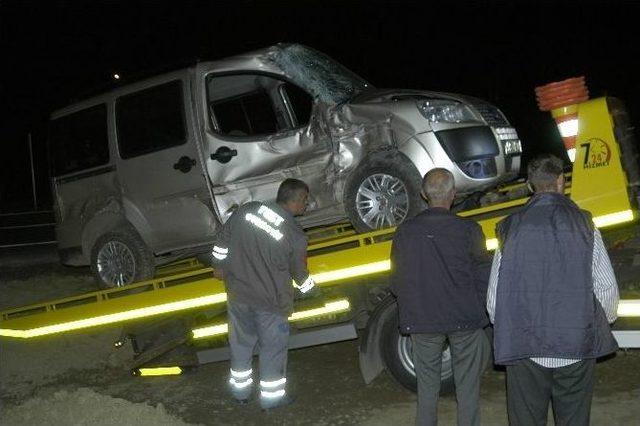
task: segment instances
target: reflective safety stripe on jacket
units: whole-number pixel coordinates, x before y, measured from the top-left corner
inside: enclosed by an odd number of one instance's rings
[[[228,255],[229,249],[225,247],[217,246],[219,245],[214,245],[212,252],[212,256],[219,261],[222,261],[226,259]]]

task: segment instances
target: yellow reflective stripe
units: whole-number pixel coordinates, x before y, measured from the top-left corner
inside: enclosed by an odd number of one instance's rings
[[[313,274],[312,277],[315,283],[319,284],[321,283],[334,281],[366,275],[388,271],[391,269],[390,260],[382,260],[384,261],[374,262],[362,265],[340,269],[332,271]]]
[[[225,323],[212,326],[204,327],[192,330],[192,336],[194,339],[211,336],[220,335],[228,333],[228,324]]]
[[[599,228],[613,225],[633,221],[634,219],[634,215],[632,210],[626,210],[610,214],[598,216],[593,218],[594,225]]]
[[[344,299],[342,300],[326,303],[323,307],[301,311],[293,313],[288,319],[291,321],[296,321],[304,319],[327,314],[332,313],[336,313],[346,311],[350,308],[350,304],[348,300]]]
[[[0,336],[9,337],[22,338],[26,338],[31,337],[27,334],[29,330],[22,330],[4,329],[0,329]]]
[[[174,375],[178,375],[182,373],[182,369],[177,366],[172,367],[166,367],[144,368],[139,368],[138,371],[140,376],[151,376]]]
[[[308,318],[324,315],[331,313],[337,313],[346,311],[350,309],[350,302],[346,299],[339,300],[325,303],[323,307],[301,311],[295,312],[289,317],[289,321],[297,321]],[[228,324],[225,323],[199,328],[192,330],[192,337],[195,339],[220,335],[228,333]]]
[[[620,299],[617,312],[618,317],[640,317],[640,299],[626,299],[621,301]]]
[[[23,331],[18,334],[19,330],[0,329],[0,336],[18,337],[27,338],[75,330],[100,325],[110,324],[127,320],[152,316],[172,312],[226,302],[226,293],[220,293],[212,295],[206,296],[142,308],[80,320],[46,326],[36,328]]]

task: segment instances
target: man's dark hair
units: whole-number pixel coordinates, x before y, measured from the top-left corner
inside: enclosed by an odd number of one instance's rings
[[[288,178],[281,183],[278,190],[277,195],[276,202],[280,204],[286,204],[292,201],[296,201],[299,197],[301,192],[309,192],[309,188],[306,183],[298,179]]]
[[[536,192],[545,191],[552,191],[556,189],[556,183],[558,178],[563,172],[564,165],[562,160],[555,156],[550,154],[543,154],[532,159],[528,164],[527,172],[528,176],[528,180]]]

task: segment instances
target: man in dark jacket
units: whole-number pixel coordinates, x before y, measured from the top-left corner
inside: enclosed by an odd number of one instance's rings
[[[455,195],[454,178],[446,169],[435,168],[424,176],[422,194],[429,204],[429,208],[401,225],[395,235],[392,248],[392,288],[398,299],[400,332],[411,335],[414,361],[418,384],[418,404],[416,424],[421,425],[437,425],[437,408],[441,377],[442,353],[447,340],[451,351],[458,407],[457,414],[459,425],[480,425],[479,398],[480,377],[489,357],[489,344],[483,328],[489,323],[484,306],[489,270],[489,262],[484,235],[479,225],[473,221],[456,216],[449,211]]]
[[[288,317],[293,310],[294,289],[292,279],[296,282],[299,291],[308,294],[317,290],[306,266],[307,238],[293,217],[305,213],[309,191],[305,182],[294,179],[287,179],[280,185],[275,203],[250,202],[240,207],[226,223],[213,249],[214,268],[222,270],[227,293],[227,311],[229,326],[229,340],[231,355],[230,386],[235,399],[241,403],[246,403],[251,392],[253,380],[252,359],[254,348],[259,345],[260,389],[260,403],[263,409],[269,409],[289,403],[291,399],[286,393],[286,369],[289,332]]]
[[[495,253],[488,292],[487,309],[494,325],[495,362],[507,366],[507,398],[510,423],[516,425],[546,425],[549,401],[552,399],[556,425],[588,425],[594,378],[595,358],[615,352],[617,346],[608,324],[616,319],[618,291],[612,267],[599,231],[594,226],[590,215],[564,195],[563,161],[551,155],[544,155],[532,160],[528,166],[528,179],[535,192],[524,208],[501,221],[497,227],[499,246]]]

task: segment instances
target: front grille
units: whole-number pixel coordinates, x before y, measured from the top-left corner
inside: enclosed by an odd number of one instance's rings
[[[470,104],[479,112],[482,117],[487,123],[490,127],[504,127],[511,126],[507,120],[500,110],[494,106],[488,103],[478,99],[472,98],[467,98]]]
[[[484,158],[492,158],[499,155],[500,151],[493,132],[488,126],[477,126],[475,127],[469,127],[439,131],[435,133],[438,140],[450,159],[456,162],[462,162]]]

